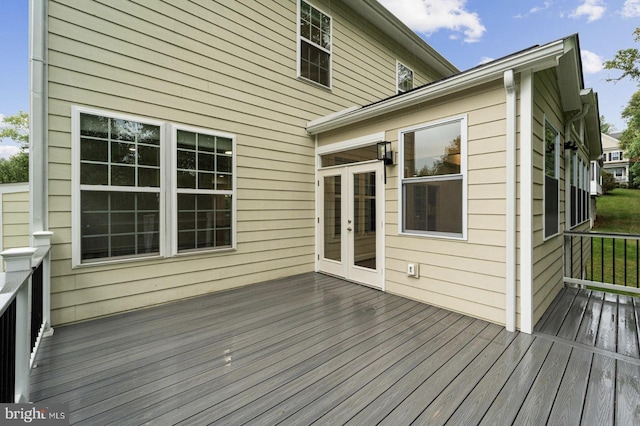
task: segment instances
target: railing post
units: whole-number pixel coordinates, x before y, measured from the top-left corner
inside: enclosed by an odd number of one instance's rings
[[[29,285],[22,285],[16,296],[16,331],[15,354],[15,403],[23,403],[29,401],[30,386],[30,352],[31,354],[30,342]],[[35,248],[17,248],[6,250],[0,253],[6,262],[6,273],[19,272],[31,271],[31,259],[36,250]]]
[[[42,311],[44,329],[43,332],[43,336],[48,336],[52,335],[54,331],[51,325],[51,293],[50,250],[47,250],[47,254],[42,261],[43,299],[43,313]],[[42,231],[38,232],[34,232],[33,236],[36,248],[45,247],[50,248],[51,244],[51,239],[54,233],[50,231]]]

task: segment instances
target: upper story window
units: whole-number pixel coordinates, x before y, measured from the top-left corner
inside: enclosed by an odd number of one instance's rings
[[[559,231],[559,133],[551,125],[547,120],[545,120],[544,131],[544,145],[545,149],[544,156],[544,172],[545,176],[544,185],[544,237],[547,238],[556,235]]]
[[[610,153],[610,161],[618,161],[622,160],[622,153],[619,151],[615,151]]]
[[[402,170],[401,175],[401,231],[405,233],[431,235],[458,238],[465,238],[466,218],[466,167],[467,117],[463,117],[425,125],[403,131],[401,137]]]
[[[306,2],[301,0],[300,5],[299,34],[298,46],[299,54],[298,58],[299,76],[329,88],[331,87],[332,22],[331,17]]]
[[[81,108],[73,108],[73,157],[73,236],[72,255],[74,265],[143,257],[172,255],[188,251],[231,249],[235,247],[235,136],[203,129],[186,128],[144,118],[139,118]],[[164,128],[171,128],[171,139]]]
[[[397,69],[396,67],[397,75],[397,93],[403,93],[414,88],[413,75],[413,71],[402,63],[397,62]]]

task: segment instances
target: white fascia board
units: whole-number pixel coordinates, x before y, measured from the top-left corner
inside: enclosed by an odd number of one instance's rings
[[[527,69],[534,72],[553,67],[558,65],[559,58],[564,54],[564,39],[499,60],[486,66],[482,66],[412,91],[402,95],[396,96],[372,105],[348,112],[326,117],[311,121],[307,125],[307,132],[312,135],[332,130],[395,111],[447,95],[494,80],[502,79],[505,71],[512,70],[517,73]]]

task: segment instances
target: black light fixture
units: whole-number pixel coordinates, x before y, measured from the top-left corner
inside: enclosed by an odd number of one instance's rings
[[[393,152],[391,149],[391,142],[386,141],[382,141],[377,143],[377,159],[383,161],[385,165],[393,165]]]
[[[387,181],[386,176],[386,165],[393,165],[393,152],[391,148],[391,142],[386,141],[382,141],[377,143],[377,159],[384,162],[385,167],[383,167],[384,171],[384,184],[386,185]]]
[[[576,142],[574,141],[566,141],[564,144],[564,149],[567,150],[576,151],[578,150],[578,146]]]

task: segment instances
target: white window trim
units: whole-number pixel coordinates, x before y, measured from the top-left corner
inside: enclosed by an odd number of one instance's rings
[[[398,130],[398,160],[397,162],[399,170],[398,175],[398,235],[453,240],[467,241],[468,206],[467,179],[468,179],[467,160],[468,135],[468,115],[465,114],[419,124]],[[452,176],[462,176],[462,235],[430,231],[422,232],[408,232],[403,230],[404,216],[403,182],[404,178],[404,143],[403,134],[409,132],[449,123],[459,121],[461,125],[461,156],[460,173]],[[444,175],[439,177],[439,181],[447,179]]]
[[[168,179],[170,183],[168,186],[170,189],[170,216],[171,220],[169,225],[170,231],[168,235],[170,239],[169,243],[171,256],[180,257],[216,252],[234,251],[237,247],[237,196],[236,135],[197,127],[174,124],[170,126],[170,167]],[[232,190],[218,191],[193,189],[195,190],[181,189],[180,192],[197,194],[202,193],[210,193],[215,192],[219,194],[232,195],[231,243],[230,247],[195,249],[178,253],[177,194],[178,196],[177,179],[177,130],[210,135],[231,139],[232,141]]]
[[[163,231],[166,225],[166,211],[165,181],[161,178],[159,190],[146,190],[148,188],[108,186],[109,189],[125,192],[160,192],[159,216],[159,228],[160,232],[159,243],[159,253],[147,256],[142,255],[129,257],[122,257],[110,259],[88,261],[83,263],[81,257],[81,189],[90,187],[94,189],[95,185],[80,185],[80,176],[81,157],[80,152],[81,141],[80,132],[80,114],[84,113],[112,118],[139,122],[160,127],[160,170],[162,171],[165,166],[166,127],[164,122],[137,116],[76,106],[71,107],[71,135],[72,160],[71,169],[72,175],[71,186],[72,252],[72,268],[148,260],[163,257],[166,253],[163,237]]]
[[[84,268],[105,265],[137,262],[165,258],[171,256],[180,257],[232,251],[237,250],[237,150],[236,135],[209,129],[179,125],[144,117],[78,106],[71,106],[71,216],[72,268]],[[99,259],[82,262],[81,255],[81,190],[85,187],[96,187],[92,185],[80,185],[80,167],[81,163],[80,148],[80,113],[139,122],[160,127],[160,163],[161,179],[159,189],[154,189],[133,187],[109,186],[110,189],[125,192],[160,192],[159,216],[159,254]],[[232,191],[227,191],[232,197],[231,246],[222,248],[208,248],[177,253],[177,189],[175,183],[176,178],[177,134],[178,129],[229,138],[232,142]]]
[[[414,70],[398,60],[396,60],[396,67],[395,69],[396,73],[395,84],[396,90],[396,94],[406,93],[406,91],[401,91],[399,85],[400,81],[399,80],[399,75],[400,77],[398,70],[400,65],[404,66],[406,68],[411,71],[412,75],[412,89],[415,88],[415,74]]]
[[[560,158],[560,133],[551,123],[545,114],[544,116],[542,137],[543,147],[543,167],[542,169],[543,181],[543,241],[546,241],[560,235]],[[558,213],[557,215],[558,219],[557,232],[548,236],[546,234],[546,201],[545,197],[546,191],[546,144],[546,126],[548,125],[556,132],[555,145],[555,178],[558,182]]]
[[[333,74],[333,46],[334,42],[333,33],[333,25],[334,21],[333,16],[327,13],[322,9],[318,7],[310,1],[304,0],[297,0],[296,33],[296,41],[297,45],[296,50],[296,77],[302,81],[309,83],[326,90],[332,90]],[[301,47],[302,37],[300,32],[301,12],[301,1],[303,1],[319,11],[330,19],[330,34],[331,42],[328,50],[327,49],[317,45],[309,40],[304,39],[311,44],[321,49],[329,54],[329,85],[327,86],[318,82],[309,79],[301,75]]]

